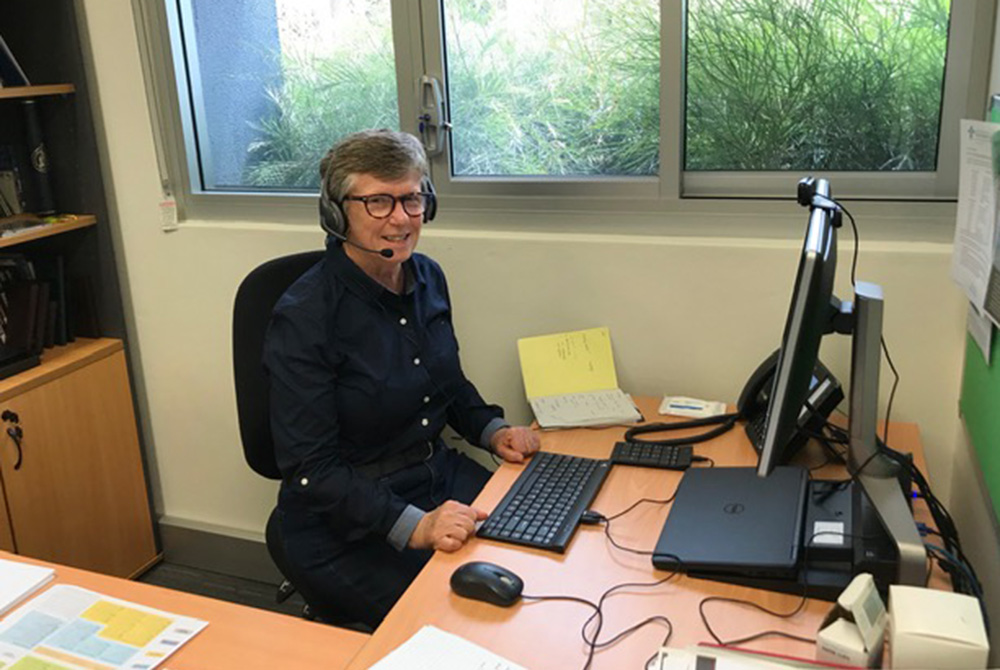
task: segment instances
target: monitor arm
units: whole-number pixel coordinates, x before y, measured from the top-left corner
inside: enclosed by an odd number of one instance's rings
[[[858,281],[855,286],[854,319],[852,338],[851,383],[849,405],[849,432],[850,440],[848,464],[849,470],[858,480],[897,549],[899,557],[897,584],[922,586],[925,580],[926,564],[926,550],[915,524],[910,507],[897,479],[898,466],[879,451],[877,441],[878,394],[883,312],[884,303],[881,286]]]

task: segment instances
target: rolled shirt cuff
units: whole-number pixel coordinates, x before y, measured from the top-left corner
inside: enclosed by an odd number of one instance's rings
[[[422,520],[426,513],[413,505],[407,505],[394,524],[387,537],[388,543],[395,549],[400,552],[405,549],[418,523]]]
[[[495,433],[502,428],[509,427],[509,424],[501,417],[496,417],[488,423],[481,433],[480,440],[480,446],[488,451],[492,451],[491,446],[491,441]]]

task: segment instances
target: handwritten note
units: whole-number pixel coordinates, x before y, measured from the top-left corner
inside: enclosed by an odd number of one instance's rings
[[[610,334],[607,327],[518,339],[518,350],[527,398],[532,398],[590,391],[614,389],[618,387],[611,346]]]

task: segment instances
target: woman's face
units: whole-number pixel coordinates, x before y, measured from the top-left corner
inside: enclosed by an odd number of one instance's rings
[[[377,251],[390,248],[394,253],[388,260],[372,254],[373,258],[391,264],[401,264],[411,256],[416,247],[422,226],[423,214],[410,215],[405,211],[401,202],[396,201],[390,214],[384,218],[376,218],[369,213],[369,208],[375,211],[374,203],[369,203],[368,209],[365,202],[354,200],[345,200],[343,204],[348,223],[346,235],[349,241],[361,247]],[[418,172],[409,177],[396,181],[387,182],[367,174],[356,175],[347,197],[369,196],[384,194],[398,197],[419,193],[421,189],[421,178]]]

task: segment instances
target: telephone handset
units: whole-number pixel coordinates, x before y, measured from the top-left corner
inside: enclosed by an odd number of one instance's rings
[[[631,427],[625,434],[625,440],[666,446],[695,444],[718,437],[734,427],[738,420],[746,419],[745,431],[757,452],[762,451],[765,434],[767,411],[774,383],[780,350],[776,350],[758,366],[748,379],[740,395],[735,413],[675,423],[653,423]],[[829,416],[844,397],[840,382],[818,360],[810,384],[809,396],[799,416],[798,429],[782,451],[779,459],[785,463],[808,439],[811,434],[819,434]],[[679,438],[645,439],[638,437],[645,433],[659,432],[698,427],[716,425],[716,427],[701,434]]]
[[[809,395],[798,417],[798,428],[782,451],[780,462],[786,462],[808,440],[810,435],[820,433],[829,416],[845,397],[840,383],[822,363],[817,361],[810,384]],[[750,376],[741,393],[737,405],[739,416],[747,421],[745,430],[755,449],[760,452],[763,447],[767,411],[774,384],[780,350],[776,350],[758,366]]]

